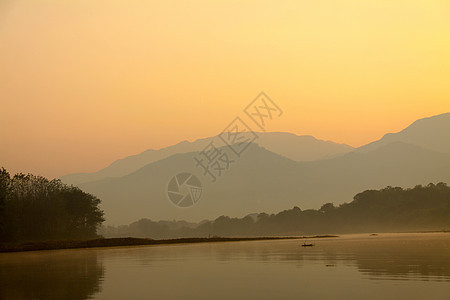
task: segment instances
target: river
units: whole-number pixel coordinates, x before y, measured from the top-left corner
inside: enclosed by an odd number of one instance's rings
[[[0,299],[246,299],[450,299],[450,233],[416,233],[412,234],[344,235],[337,238],[312,239],[307,241],[314,247],[301,247],[301,240],[278,240],[167,245],[44,251],[0,254]]]

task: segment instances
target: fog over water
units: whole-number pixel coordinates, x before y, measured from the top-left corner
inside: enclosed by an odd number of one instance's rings
[[[301,247],[302,240],[263,241],[132,247],[0,254],[0,299],[151,299],[179,299],[183,298],[210,299],[273,299],[279,297],[290,299],[308,298],[359,299],[448,299],[450,295],[450,265],[444,262],[450,261],[450,233],[427,233],[423,234],[381,234],[374,236],[368,234],[346,235],[336,238],[316,239],[307,241],[314,243],[315,247]]]

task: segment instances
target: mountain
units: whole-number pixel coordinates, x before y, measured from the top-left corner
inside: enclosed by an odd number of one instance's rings
[[[391,185],[404,187],[433,182],[450,182],[450,153],[440,153],[402,142],[394,142],[371,151],[361,152],[356,151],[337,157],[318,161],[298,162],[274,153],[258,145],[251,145],[239,159],[214,183],[210,182],[209,178],[202,175],[202,169],[196,168],[193,159],[197,152],[177,154],[156,162],[151,163],[132,173],[119,178],[109,178],[98,181],[81,184],[81,188],[100,197],[103,201],[102,207],[105,211],[108,224],[125,224],[142,218],[159,219],[182,219],[190,221],[199,221],[203,219],[214,219],[218,216],[225,215],[241,217],[251,213],[260,212],[272,213],[290,207],[297,206],[301,208],[317,208],[325,202],[341,203],[350,201],[355,194],[362,190],[380,188]],[[201,198],[194,206],[182,209],[174,205],[167,199],[166,192],[168,183],[173,176],[182,172],[189,172],[197,176],[202,183],[203,191]]]
[[[291,133],[281,132],[270,132],[266,133],[257,133],[259,137],[256,141],[256,143],[270,151],[281,155],[296,161],[313,161],[342,155],[350,152],[354,150],[354,148],[345,144],[341,144],[330,141],[321,140],[309,135],[303,135],[299,136]]]
[[[192,143],[187,141],[183,141],[177,144],[157,150],[150,149],[136,155],[132,155],[115,161],[113,163],[97,172],[91,173],[77,173],[65,175],[60,178],[64,183],[78,185],[82,183],[99,180],[111,177],[120,177],[131,173],[148,164],[168,157],[175,154],[196,151],[201,147],[207,146],[207,139],[200,139]]]
[[[291,181],[281,182],[289,173],[293,179],[298,166],[294,161],[271,152],[254,144],[252,144],[244,153],[241,158],[236,160],[226,172],[213,183],[210,178],[202,175],[202,170],[196,167],[193,158],[199,153],[193,152],[178,154],[150,164],[128,175],[118,178],[110,178],[78,185],[83,189],[98,196],[103,200],[102,207],[105,211],[108,221],[115,224],[124,224],[145,217],[153,219],[182,219],[190,221],[198,221],[211,218],[221,214],[238,215],[250,213],[261,210],[276,211],[280,204],[273,200],[280,196],[278,189],[291,190]],[[200,201],[192,207],[182,209],[169,202],[167,195],[167,187],[170,180],[174,175],[183,172],[192,173],[200,179],[203,189]],[[283,204],[287,204],[290,208],[294,202],[283,200]]]
[[[257,132],[258,138],[255,142],[260,145],[273,152],[297,161],[309,161],[341,155],[352,151],[353,147],[343,144],[320,140],[308,135],[299,136],[291,133],[277,132]],[[139,154],[126,157],[118,160],[100,171],[93,173],[77,173],[64,176],[60,178],[64,183],[77,185],[83,183],[99,180],[110,177],[121,177],[129,174],[148,164],[168,157],[175,154],[200,151],[206,147],[212,140],[217,141],[217,136],[201,139],[199,139],[193,142],[183,141],[175,145],[157,150],[147,150]]]
[[[350,201],[358,191],[369,189],[377,189],[387,186],[398,186],[405,187],[432,182],[450,182],[450,153],[440,153],[402,142],[394,142],[375,150],[361,153],[356,151],[334,159],[313,162],[303,164],[310,172],[310,181],[303,184],[305,192],[303,197],[309,199],[308,206],[317,207],[320,199],[324,202],[340,203]]]
[[[205,219],[213,219],[221,215],[241,217],[256,212],[275,212],[289,207],[298,206],[303,209],[316,208],[327,201],[337,204],[350,201],[355,194],[362,190],[382,188],[386,186],[399,186],[404,187],[433,182],[450,182],[450,151],[448,134],[450,130],[450,113],[418,120],[400,132],[386,135],[380,140],[354,150],[349,146],[318,140],[310,136],[299,136],[287,133],[259,133],[258,144],[253,144],[214,184],[202,174],[202,170],[196,167],[193,158],[216,137],[201,139],[191,143],[186,141],[160,150],[151,150],[119,160],[97,173],[65,176],[64,181],[77,184],[83,189],[100,197],[103,201],[102,206],[106,213],[107,223],[118,224],[130,223],[141,218],[199,221]],[[181,209],[172,204],[167,197],[167,186],[173,176],[183,172],[192,173],[200,179],[203,189],[201,198],[195,206]]]
[[[407,143],[438,152],[445,152],[450,153],[450,113],[445,113],[436,116],[420,119],[413,123],[405,129],[397,133],[389,133],[385,135],[381,139],[358,148],[357,151],[365,152],[377,149],[393,142],[402,142]]]

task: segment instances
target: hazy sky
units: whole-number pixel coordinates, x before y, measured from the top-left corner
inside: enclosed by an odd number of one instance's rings
[[[185,139],[191,140],[219,133],[263,89],[284,111],[284,116],[268,125],[268,131],[288,131],[357,146],[379,138],[386,132],[398,131],[417,119],[450,111],[450,1],[424,1],[383,1],[241,1],[92,1],[44,1],[0,0],[0,163],[12,172],[32,172],[52,177],[74,172],[96,171],[116,159],[151,148],[160,148]]]

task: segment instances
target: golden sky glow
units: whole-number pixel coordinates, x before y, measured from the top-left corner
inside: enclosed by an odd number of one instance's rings
[[[450,111],[450,1],[399,1],[324,1],[94,1],[90,0],[64,1],[39,1],[1,0],[0,9],[0,163],[12,172],[32,172],[48,176],[59,176],[74,172],[96,171],[118,158],[137,153],[150,148],[160,148],[185,139],[191,140],[219,133],[262,89],[284,110],[284,116],[269,124],[268,131],[286,131],[358,146],[379,138],[386,132],[399,131],[416,119]]]

